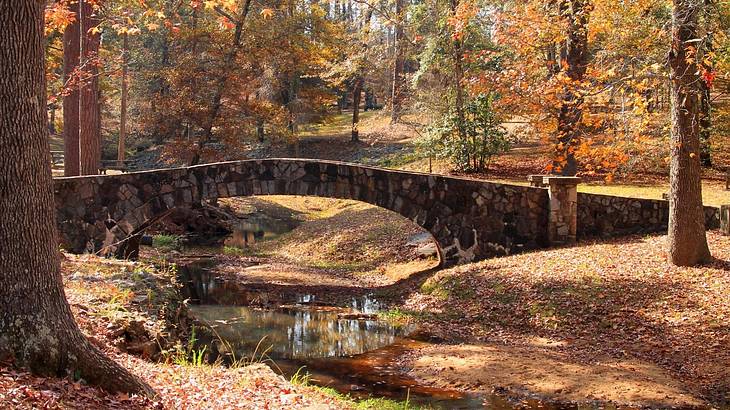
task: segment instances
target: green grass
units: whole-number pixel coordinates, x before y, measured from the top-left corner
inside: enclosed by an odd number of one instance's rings
[[[464,300],[473,298],[475,295],[475,291],[468,285],[462,283],[460,278],[455,276],[446,276],[448,277],[431,278],[421,285],[420,290],[422,293],[430,295],[440,299],[445,300],[452,296],[458,299]]]
[[[170,351],[163,351],[163,357],[168,361],[180,366],[191,367],[202,367],[208,365],[206,356],[207,346],[203,346],[202,348],[196,348],[197,341],[195,325],[191,326],[191,333],[186,345],[182,345],[179,340]]]
[[[356,399],[348,395],[343,394],[330,387],[309,386],[329,396],[333,397],[348,404],[353,408],[359,410],[411,410],[426,409],[428,408],[412,405],[408,399],[401,401],[383,398],[378,398]]]
[[[403,310],[399,308],[394,308],[387,311],[379,312],[378,315],[378,319],[386,322],[396,326],[403,325],[410,323],[414,321],[419,317],[423,315],[416,311]]]
[[[294,385],[310,385],[311,376],[308,372],[304,371],[305,366],[301,366],[290,378],[290,382]]]
[[[383,398],[377,398],[357,399],[345,394],[339,392],[333,388],[329,387],[318,386],[311,383],[311,375],[306,371],[303,365],[290,377],[290,381],[293,385],[302,386],[306,386],[319,391],[328,396],[333,397],[341,401],[346,403],[351,407],[358,410],[413,410],[422,409],[422,407],[413,406],[408,398],[404,401],[395,400]]]
[[[363,158],[362,162],[366,164],[380,167],[397,169],[416,162],[423,158],[416,152],[406,152],[404,153],[396,153],[377,158]]]
[[[352,113],[350,111],[339,114],[328,116],[322,123],[309,125],[298,134],[300,138],[315,137],[336,136],[350,133],[352,125]],[[376,116],[380,111],[360,111],[360,124],[367,120]]]
[[[153,236],[153,247],[160,248],[169,248],[173,249],[179,247],[181,242],[181,237],[177,235],[171,235],[162,234]]]

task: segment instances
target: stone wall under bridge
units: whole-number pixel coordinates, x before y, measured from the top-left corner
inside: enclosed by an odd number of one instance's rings
[[[461,263],[548,246],[549,195],[546,189],[492,183],[471,179],[376,168],[338,162],[296,159],[266,159],[217,163],[181,168],[146,171],[117,175],[56,178],[54,182],[57,219],[62,247],[72,252],[96,252],[124,257],[134,253],[140,234],[148,227],[174,207],[187,206],[209,199],[257,195],[303,195],[358,200],[394,211],[429,231],[437,241],[444,265]]]

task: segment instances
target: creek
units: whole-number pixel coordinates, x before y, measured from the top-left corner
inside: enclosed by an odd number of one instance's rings
[[[266,283],[242,283],[229,276],[219,274],[215,254],[224,252],[223,246],[213,247],[190,247],[183,254],[188,256],[181,260],[179,273],[184,296],[188,300],[192,316],[209,330],[196,334],[198,349],[205,348],[210,362],[219,360],[229,365],[237,361],[265,363],[287,379],[305,377],[310,384],[331,388],[357,399],[381,397],[402,401],[420,407],[438,409],[510,409],[521,408],[544,409],[578,409],[577,405],[546,403],[531,399],[515,401],[500,393],[474,395],[451,389],[438,388],[421,384],[404,370],[400,360],[406,353],[429,345],[414,335],[415,326],[395,324],[379,319],[378,314],[388,307],[371,289],[312,285],[306,286],[278,285]],[[282,221],[272,223],[271,218],[252,218],[241,225],[224,242],[226,247],[244,248],[258,241],[274,239],[296,226]],[[264,267],[242,260],[240,270]],[[202,258],[190,255],[201,252],[207,253]]]

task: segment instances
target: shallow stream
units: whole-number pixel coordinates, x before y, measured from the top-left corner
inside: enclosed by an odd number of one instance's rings
[[[307,375],[309,383],[331,388],[356,398],[383,397],[404,401],[417,406],[436,409],[507,409],[522,408],[545,409],[575,409],[580,407],[571,404],[563,405],[548,404],[535,400],[509,401],[501,394],[472,395],[454,390],[431,387],[421,384],[406,373],[398,361],[404,354],[429,345],[410,337],[416,329],[412,326],[400,326],[378,319],[378,312],[387,307],[365,289],[306,286],[278,286],[263,284],[244,284],[218,276],[214,257],[196,258],[186,258],[181,266],[180,276],[185,296],[190,301],[192,316],[212,330],[197,334],[199,348],[205,347],[211,361],[220,359],[229,364],[236,360],[262,361],[286,378]],[[246,247],[257,241],[273,239],[294,227],[286,224],[272,225],[270,218],[241,225],[225,242],[225,246]],[[204,248],[205,253],[219,253],[224,249]],[[252,268],[242,265],[241,269]]]

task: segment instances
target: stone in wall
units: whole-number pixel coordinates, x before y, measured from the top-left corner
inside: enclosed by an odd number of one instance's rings
[[[665,232],[668,226],[669,204],[666,200],[643,199],[584,193],[578,193],[578,238],[618,236],[639,233],[648,233]],[[706,228],[715,229],[719,227],[719,209],[712,207],[705,207]]]

